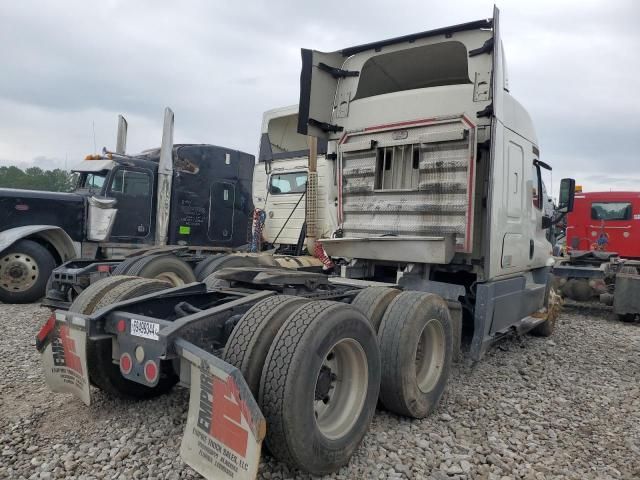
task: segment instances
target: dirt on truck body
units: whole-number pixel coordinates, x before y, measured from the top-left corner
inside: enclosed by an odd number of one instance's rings
[[[183,459],[206,478],[250,479],[256,476],[263,439],[273,456],[297,469],[317,475],[328,474],[347,464],[367,433],[378,401],[389,411],[411,418],[423,418],[435,410],[446,388],[452,362],[458,355],[462,336],[468,340],[470,358],[479,360],[493,342],[513,332],[551,335],[555,319],[549,272],[551,246],[544,235],[552,222],[543,209],[541,168],[551,168],[541,160],[533,125],[525,109],[508,93],[497,8],[493,18],[325,53],[302,49],[301,91],[297,117],[299,134],[309,136],[305,179],[307,248],[311,252],[319,245],[331,258],[339,275],[250,266],[217,269],[212,282],[173,287],[158,280],[113,275],[84,290],[68,311],[56,311],[37,336],[48,384],[53,391],[69,392],[89,404],[92,385],[118,397],[142,399],[162,394],[177,383],[190,388],[189,412],[181,449]],[[318,200],[337,207],[336,230],[323,237],[326,221],[318,213]],[[299,188],[296,177],[273,179],[275,165],[263,182],[277,189]],[[571,210],[574,181],[563,178],[559,210]],[[334,183],[337,198],[318,193],[321,181]],[[322,163],[322,176],[318,172],[318,144],[327,143]]]

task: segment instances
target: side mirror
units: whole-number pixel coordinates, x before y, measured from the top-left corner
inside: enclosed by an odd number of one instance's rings
[[[559,196],[559,204],[557,210],[562,213],[568,213],[573,211],[575,192],[575,180],[570,178],[565,178],[561,180]]]
[[[541,225],[543,230],[545,230],[551,227],[553,223],[552,220],[552,218],[546,215],[543,215],[542,218],[542,223]]]

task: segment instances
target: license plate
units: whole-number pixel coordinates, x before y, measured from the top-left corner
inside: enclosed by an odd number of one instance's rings
[[[130,331],[131,335],[154,340],[159,340],[158,333],[160,329],[160,325],[156,323],[134,319],[131,319],[130,327]]]
[[[51,340],[43,352],[42,357],[46,383],[53,392],[62,393],[71,393],[86,404],[90,405],[90,393],[86,354],[86,331],[84,327],[57,320],[54,329],[51,334]]]

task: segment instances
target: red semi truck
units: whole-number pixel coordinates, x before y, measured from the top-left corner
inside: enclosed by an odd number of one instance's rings
[[[576,192],[573,212],[569,213],[567,218],[566,243],[568,251],[595,251],[614,252],[623,258],[630,258],[640,259],[640,192],[598,192],[580,193]]]
[[[612,305],[619,318],[626,321],[633,321],[640,311],[640,192],[576,192],[573,211],[567,215],[566,238],[567,255],[554,265],[553,272],[556,277],[556,286],[565,297],[580,301],[586,301],[598,296],[601,302]]]

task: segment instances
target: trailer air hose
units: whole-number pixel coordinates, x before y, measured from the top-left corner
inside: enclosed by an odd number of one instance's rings
[[[332,270],[335,266],[334,262],[331,259],[326,253],[321,243],[316,241],[314,251],[314,257],[318,258],[324,265],[323,270]]]
[[[252,232],[251,239],[249,247],[249,251],[253,253],[257,253],[261,250],[262,242],[262,233],[266,218],[266,213],[263,209],[256,208],[253,213],[252,224]]]

